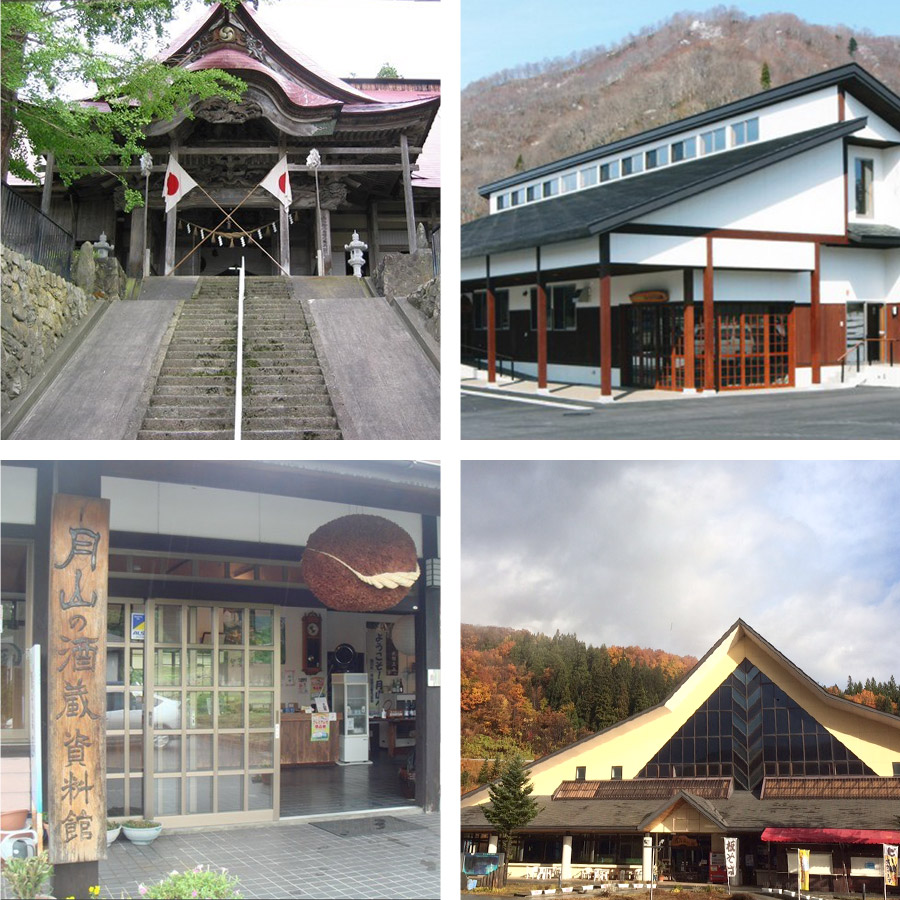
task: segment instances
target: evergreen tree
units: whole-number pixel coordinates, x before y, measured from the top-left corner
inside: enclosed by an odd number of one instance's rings
[[[392,65],[386,62],[380,69],[376,77],[381,78],[390,78],[397,79],[401,77],[398,73],[397,69]]]
[[[768,90],[771,86],[771,79],[770,70],[767,62],[765,60],[762,65],[760,77],[760,83],[763,90]]]
[[[487,759],[484,759],[477,776],[477,782],[482,785],[485,784],[491,780],[491,776],[489,764]]]
[[[529,781],[531,774],[530,770],[525,769],[524,760],[518,755],[514,755],[507,763],[502,772],[499,782],[489,788],[490,805],[482,808],[486,819],[494,826],[498,836],[498,845],[505,855],[503,880],[505,884],[508,868],[508,863],[514,829],[526,827],[540,812],[537,801],[530,796],[534,788]]]
[[[858,48],[858,45],[855,37],[851,36],[848,43],[848,54],[853,58]]]
[[[524,171],[524,162],[523,158],[521,154],[519,154],[514,167],[514,171],[519,172]]]

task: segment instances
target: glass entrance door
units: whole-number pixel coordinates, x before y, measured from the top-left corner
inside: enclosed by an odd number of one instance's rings
[[[685,352],[684,327],[685,318],[683,305],[659,306],[638,304],[629,308],[630,320],[630,383],[635,386],[679,391],[685,388]],[[694,307],[695,350],[694,355],[695,385],[700,388],[703,383],[703,345],[702,308]]]
[[[278,672],[276,623],[280,621],[279,607],[168,601],[148,602],[146,696],[152,698],[152,706],[148,703],[144,746],[149,789],[145,807],[150,815],[174,824],[203,824],[203,817],[220,824],[278,819],[280,758],[279,722],[280,682]]]

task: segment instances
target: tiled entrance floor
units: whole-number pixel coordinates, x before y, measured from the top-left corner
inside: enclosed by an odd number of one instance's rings
[[[261,826],[167,834],[163,833],[150,847],[139,847],[120,837],[109,849],[108,859],[100,863],[101,898],[139,897],[139,883],[153,884],[174,869],[182,870],[201,864],[224,868],[240,880],[242,896],[261,900],[303,898],[338,900],[345,898],[384,898],[390,900],[409,898],[440,898],[440,814],[417,811],[391,813],[421,827],[409,831],[341,838],[302,821]]]
[[[281,794],[280,813],[282,817],[303,816],[404,806],[414,804],[411,793],[404,793],[404,784],[399,777],[399,771],[406,761],[406,756],[389,757],[385,750],[375,752],[373,765],[331,766],[299,766],[281,769]]]

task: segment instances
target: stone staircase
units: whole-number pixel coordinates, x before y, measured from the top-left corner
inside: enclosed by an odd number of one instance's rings
[[[284,278],[247,278],[244,313],[244,334],[242,438],[248,440],[273,439],[309,440],[341,439],[341,435],[300,302],[292,297],[289,282]]]
[[[238,278],[234,277],[200,278],[195,294],[184,305],[172,336],[138,439],[210,439],[231,440],[234,435],[234,394],[236,354]]]

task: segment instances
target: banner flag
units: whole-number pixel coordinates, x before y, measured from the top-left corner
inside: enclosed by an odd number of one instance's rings
[[[738,873],[738,838],[724,837],[724,846],[726,866],[726,874],[729,879],[737,877]]]
[[[883,844],[884,871],[884,876],[885,886],[898,887],[898,845],[893,845]]]
[[[172,156],[170,156],[164,180],[163,193],[167,214],[178,203],[181,198],[198,185]]]
[[[810,849],[798,849],[798,878],[799,890],[809,891],[810,854]]]
[[[292,201],[292,194],[287,165],[287,158],[284,154],[279,161],[265,177],[261,183],[261,186],[275,196],[285,208],[289,207]]]

